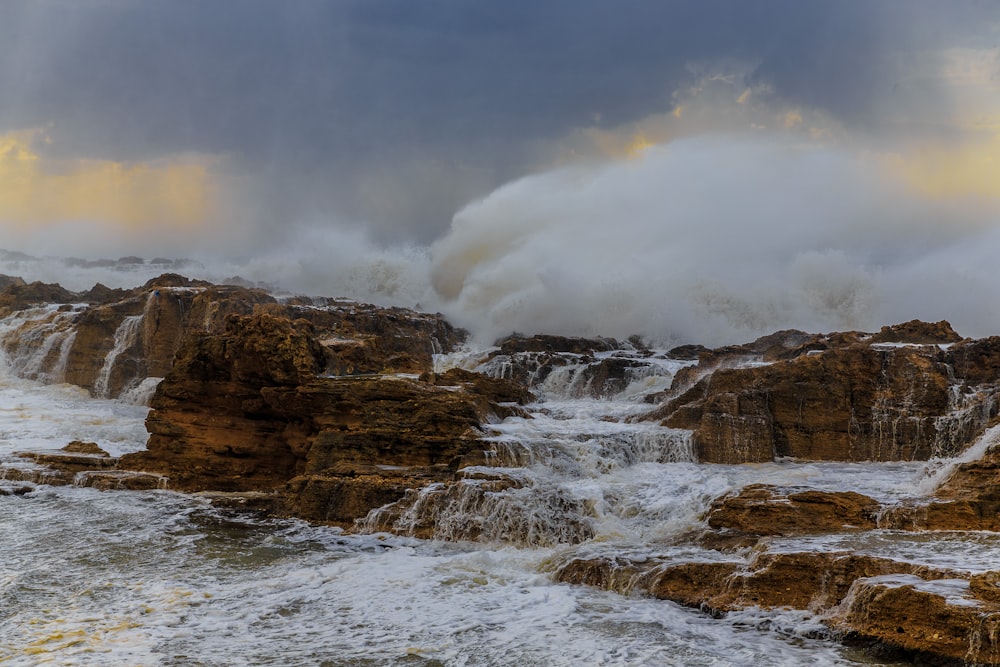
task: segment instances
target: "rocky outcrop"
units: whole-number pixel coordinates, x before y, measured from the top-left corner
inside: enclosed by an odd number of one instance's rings
[[[784,330],[745,345],[710,350],[692,345],[663,354],[631,342],[541,336],[507,338],[481,360],[486,374],[460,369],[434,371],[433,354],[452,349],[463,337],[439,316],[333,300],[283,299],[250,287],[208,285],[168,273],[136,290],[121,292],[97,286],[85,294],[10,280],[4,288],[8,304],[4,346],[26,362],[16,370],[26,377],[69,380],[99,395],[116,396],[145,377],[164,377],[152,397],[147,450],[115,458],[90,443],[76,443],[60,452],[22,452],[26,465],[1,471],[7,480],[85,484],[102,488],[166,488],[210,493],[219,500],[341,526],[406,533],[417,537],[543,545],[576,543],[594,538],[603,500],[525,473],[540,460],[519,441],[485,437],[488,423],[513,416],[527,418],[532,387],[554,396],[615,397],[645,379],[656,389],[642,389],[657,406],[645,417],[691,433],[699,460],[742,464],[779,458],[896,461],[957,454],[997,415],[1000,339],[963,340],[945,323],[908,322],[870,334],[857,332],[823,335]],[[832,635],[882,647],[930,664],[999,664],[1000,574],[939,568],[822,545],[834,533],[842,546],[865,530],[1000,530],[1000,447],[985,447],[985,456],[958,461],[933,495],[890,505],[854,492],[752,485],[715,499],[694,532],[672,538],[701,546],[695,557],[556,556],[556,579],[675,601],[718,615],[752,607],[801,609],[818,613]],[[664,460],[636,455],[629,460],[608,458],[608,468]],[[555,464],[582,471],[578,462],[558,451]],[[591,442],[587,433],[555,434],[574,444]],[[809,536],[816,549],[790,544],[789,536]],[[673,385],[663,393],[653,380],[673,374]]]
[[[1000,664],[1000,605],[996,601],[995,574],[976,576],[848,552],[816,552],[774,553],[762,552],[749,561],[725,561],[676,564],[658,561],[633,562],[623,558],[573,559],[556,566],[556,580],[601,587],[625,593],[641,593],[721,615],[733,610],[751,607],[800,609],[818,612],[831,631],[844,639],[925,664]]]
[[[975,450],[948,466],[933,494],[888,504],[858,493],[754,484],[716,499],[704,516],[704,529],[683,539],[706,546],[713,559],[679,563],[676,557],[632,559],[622,556],[569,558],[555,566],[556,579],[666,599],[719,615],[751,607],[803,609],[817,614],[833,636],[920,664],[1000,665],[1000,574],[947,569],[839,549],[824,550],[823,544],[868,543],[858,534],[877,529],[916,531],[1000,531],[1000,426],[994,426],[1000,368],[996,340],[963,341],[947,325],[910,322],[872,334],[851,333],[819,338],[785,331],[751,345],[718,350],[680,350],[699,357],[699,364],[681,371],[653,417],[692,431],[701,460],[732,463],[770,460],[776,457],[843,460],[893,460],[955,455],[980,438]],[[788,551],[791,536],[817,546],[809,551]]]
[[[995,346],[978,341],[961,341],[946,322],[929,325],[913,322],[885,328],[877,335],[843,334],[820,337],[785,331],[747,346],[702,353],[698,366],[678,375],[668,399],[648,416],[672,427],[692,430],[698,459],[705,462],[734,463],[769,461],[781,457],[815,460],[870,461],[915,460],[954,455],[975,438],[998,411],[998,377],[981,371],[996,354]],[[750,350],[760,354],[755,362],[749,355]]]
[[[271,313],[274,317],[309,320],[326,347],[337,351],[333,358],[339,365],[329,371],[336,374],[378,373],[387,370],[420,373],[431,368],[433,353],[450,350],[463,339],[464,333],[451,327],[442,317],[396,308],[384,308],[345,301],[298,299],[283,303],[262,290],[235,286],[219,286],[166,273],[131,291],[111,290],[99,285],[85,293],[72,293],[58,286],[14,280],[0,293],[0,317],[6,316],[11,328],[0,341],[9,358],[15,360],[14,371],[25,378],[75,384],[100,397],[117,397],[138,387],[147,378],[162,378],[170,370],[183,339],[198,332],[221,332],[229,314]]]
[[[826,492],[808,489],[783,493],[778,489],[764,485],[751,485],[734,494],[715,500],[707,516],[707,523],[711,528],[733,530],[756,535],[797,535],[871,529],[876,528],[881,504],[871,498],[855,492]]]
[[[324,317],[289,319],[261,313],[251,316],[230,315],[221,334],[204,333],[189,337],[153,398],[147,424],[150,436],[146,451],[123,457],[119,466],[168,476],[171,488],[192,491],[273,491],[279,511],[319,521],[349,524],[374,508],[400,499],[407,490],[454,479],[460,461],[470,450],[481,449],[481,424],[512,412],[508,403],[529,400],[528,392],[507,382],[456,371],[441,375],[373,374],[336,375],[330,371],[346,367],[342,353],[349,348],[341,337],[331,342],[313,322],[330,325]],[[383,371],[398,358],[391,343],[380,348],[388,351],[376,366]],[[414,356],[406,355],[406,369],[416,364]]]
[[[513,381],[533,389],[541,389],[554,394],[575,398],[587,397],[608,398],[625,391],[631,384],[662,372],[659,364],[669,356],[649,350],[636,336],[624,344],[609,338],[590,339],[549,335],[523,336],[517,334],[497,341],[496,349],[490,352],[483,361],[480,370],[489,375]]]

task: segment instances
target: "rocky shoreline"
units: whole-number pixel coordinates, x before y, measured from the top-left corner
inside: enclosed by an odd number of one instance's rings
[[[901,531],[937,536],[963,531],[1000,531],[1000,338],[964,339],[946,323],[909,322],[875,331],[816,334],[784,330],[745,345],[710,350],[697,346],[652,351],[640,341],[514,335],[469,362],[469,368],[435,368],[435,355],[457,351],[466,336],[440,316],[329,299],[279,299],[261,290],[204,283],[168,273],[134,290],[110,290],[99,285],[85,293],[0,276],[1,345],[15,373],[25,378],[78,385],[95,395],[149,403],[147,450],[112,458],[91,443],[69,443],[62,452],[23,452],[23,464],[8,464],[3,473],[9,482],[83,484],[105,489],[168,489],[212,494],[219,502],[355,529],[395,531],[421,537],[489,540],[488,526],[472,521],[444,533],[438,523],[444,506],[464,502],[471,517],[499,496],[524,490],[515,470],[531,463],[492,436],[493,425],[511,418],[528,419],[538,389],[558,379],[575,395],[596,399],[614,395],[643,377],[671,368],[672,384],[645,396],[649,409],[627,417],[687,446],[693,460],[703,464],[749,465],[772,461],[951,461],[921,498],[893,504],[855,492],[755,484],[715,499],[699,527],[682,539],[712,551],[712,560],[569,556],[551,564],[556,580],[666,599],[717,615],[753,607],[802,609],[817,614],[835,637],[875,647],[920,664],[1000,664],[1000,573],[933,567],[835,546],[793,551],[780,546],[782,538]],[[578,543],[592,536],[571,499],[554,496],[568,523],[555,542]]]

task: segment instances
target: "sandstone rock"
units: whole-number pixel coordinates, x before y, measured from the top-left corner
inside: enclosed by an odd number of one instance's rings
[[[509,416],[527,416],[525,412],[516,406],[532,402],[536,397],[524,386],[504,379],[492,377],[458,368],[453,368],[439,374],[425,373],[418,378],[423,382],[440,387],[461,387],[474,396],[482,397],[485,402],[480,407],[485,410],[488,404],[502,418]]]
[[[511,355],[528,352],[565,353],[581,355],[612,351],[620,348],[619,344],[615,339],[605,338],[588,339],[584,338],[541,334],[528,337],[515,334],[498,341],[499,353],[505,355]]]
[[[879,332],[871,337],[870,341],[874,343],[936,344],[947,344],[959,342],[963,338],[952,328],[949,322],[943,320],[935,323],[929,323],[918,320],[913,320],[905,323],[888,326],[883,326]]]
[[[4,338],[3,345],[12,358],[33,360],[14,370],[28,378],[67,382],[81,386],[98,396],[115,397],[147,378],[161,378],[170,370],[182,340],[194,332],[222,332],[228,315],[270,314],[281,319],[305,319],[313,324],[317,336],[329,350],[327,372],[335,375],[394,371],[420,374],[433,368],[433,354],[450,350],[464,338],[464,332],[454,329],[439,315],[422,314],[399,308],[384,308],[351,302],[323,300],[317,304],[303,298],[295,304],[282,304],[263,290],[231,286],[217,286],[168,272],[133,290],[111,290],[100,285],[85,293],[71,293],[56,285],[28,284],[13,279],[0,296],[0,314],[44,303],[90,304],[41,311],[21,323],[18,329]]]
[[[110,456],[102,450],[84,453],[65,448],[58,451],[38,451],[16,452],[15,455],[45,466],[53,470],[62,472],[70,476],[86,470],[96,470],[113,468],[117,465],[118,459]]]
[[[954,370],[956,377],[964,381],[967,386],[977,386],[994,384],[1000,381],[1000,337],[993,336],[979,340],[963,341],[950,347],[945,353],[945,359]]]
[[[305,319],[312,323],[318,335],[340,360],[340,366],[330,371],[335,374],[348,374],[389,372],[420,373],[433,369],[433,355],[451,351],[465,339],[466,333],[451,326],[441,315],[422,313],[402,308],[387,308],[347,301],[321,300],[317,303],[304,299],[299,303],[282,304],[281,316]]]
[[[636,579],[646,568],[625,558],[617,557],[607,558],[575,558],[557,567],[554,576],[557,581],[579,585],[586,585],[624,594],[631,594],[635,587]],[[714,564],[700,563],[690,563],[692,575],[698,576],[702,581],[711,579]],[[698,601],[688,605],[698,607]],[[732,568],[733,564],[720,564]],[[691,586],[690,590],[694,590],[696,586]]]
[[[880,576],[856,581],[840,612],[833,620],[833,626],[853,639],[866,640],[899,651],[922,664],[953,664],[1000,665],[1000,608],[994,603],[981,602],[971,597],[968,582],[964,580],[946,580],[931,584],[916,576]]]
[[[463,456],[481,445],[481,424],[515,409],[500,402],[527,401],[531,396],[521,387],[462,371],[419,377],[398,374],[331,376],[328,368],[337,367],[336,348],[322,344],[313,322],[261,313],[253,316],[229,316],[225,332],[190,336],[153,398],[146,426],[151,433],[146,451],[122,457],[121,467],[169,476],[171,488],[193,491],[276,491],[283,497],[278,504],[285,513],[347,525],[373,508],[399,499],[408,490],[453,477]]]
[[[616,340],[607,338],[589,339],[541,335],[528,338],[515,335],[498,342],[499,348],[489,354],[480,367],[483,373],[510,380],[533,389],[542,389],[558,395],[579,398],[585,397],[606,398],[622,392],[633,382],[661,373],[655,353],[634,337],[627,344],[621,345]]]
[[[691,429],[700,461],[722,463],[760,462],[782,457],[816,460],[908,460],[953,455],[974,439],[997,412],[997,387],[973,390],[966,379],[972,371],[967,360],[991,354],[989,346],[959,346],[944,352],[937,346],[876,344],[857,341],[858,335],[850,334],[847,345],[812,354],[806,353],[769,364],[731,368],[695,369],[677,377],[673,397],[647,416],[671,427]],[[923,327],[917,322],[883,330],[882,338],[952,340],[957,336],[945,322]],[[801,336],[782,331],[780,349],[803,340]],[[762,342],[756,349],[772,349]],[[720,364],[715,357],[708,364]]]
[[[110,455],[98,445],[92,442],[86,442],[75,440],[62,447],[63,452],[86,454],[106,457]]]
[[[28,284],[18,279],[9,282],[0,292],[0,312],[11,312],[17,310],[23,310],[39,304],[60,304],[71,303],[75,300],[76,295],[57,284],[47,284],[37,281]]]
[[[757,535],[796,535],[869,529],[875,528],[880,504],[872,498],[853,492],[825,492],[813,490],[786,492],[764,485],[751,485],[732,495],[714,501],[707,517],[708,526],[717,529],[729,529]]]
[[[16,285],[24,286],[25,282],[21,277],[11,276],[4,274],[0,274],[0,291],[6,291],[9,286]]]
[[[1000,664],[1000,606],[996,602],[996,573],[972,577],[947,570],[939,570],[888,559],[849,553],[760,553],[747,563],[732,561],[669,563],[655,561],[633,562],[623,558],[572,559],[556,568],[554,576],[559,581],[597,586],[627,594],[642,593],[706,611],[716,616],[749,607],[807,609],[822,615],[829,626],[846,639],[918,660],[918,664]]]
[[[974,530],[1000,530],[1000,518],[997,514],[995,505],[991,510],[990,505],[971,500],[941,500],[933,498],[927,498],[907,502],[884,508],[880,513],[878,519],[878,527],[884,529],[906,530],[910,531],[943,530],[969,531]]]

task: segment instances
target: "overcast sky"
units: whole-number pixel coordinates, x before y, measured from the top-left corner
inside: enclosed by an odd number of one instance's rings
[[[152,198],[151,208],[209,226],[214,218],[239,218],[247,233],[264,238],[298,224],[364,225],[379,240],[429,242],[447,232],[452,215],[466,203],[519,176],[614,151],[613,142],[658,117],[668,118],[714,79],[730,101],[751,90],[768,111],[823,119],[824,131],[881,145],[918,138],[954,136],[971,130],[963,114],[968,104],[996,105],[957,85],[948,67],[980,67],[997,86],[998,2],[839,0],[833,3],[792,0],[508,0],[497,2],[458,0],[251,0],[207,2],[200,0],[0,0],[0,131],[33,159],[30,174],[40,191],[0,210],[6,220],[117,216],[138,225],[145,196]],[[103,197],[132,197],[130,203],[61,208],[45,202],[90,170],[113,166],[149,168],[140,187],[117,182]],[[661,134],[746,129],[760,119],[720,113],[711,98],[685,127],[661,128]],[[160,191],[172,187],[198,204],[173,202]],[[168,165],[183,185],[160,186]],[[7,181],[22,175],[8,164]]]
[[[203,277],[218,279],[237,274],[291,290],[437,308],[486,338],[514,330],[623,335],[701,342],[736,342],[780,328],[822,330],[869,329],[910,318],[951,319],[962,333],[985,335],[1000,329],[1000,173],[1000,2],[983,0],[160,0],[0,0],[0,247],[42,256],[201,258]]]

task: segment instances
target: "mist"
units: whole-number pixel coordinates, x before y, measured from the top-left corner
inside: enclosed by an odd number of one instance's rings
[[[949,320],[962,335],[978,337],[1000,332],[1000,269],[994,259],[1000,240],[996,200],[931,196],[881,154],[805,141],[789,135],[715,133],[648,147],[631,159],[604,160],[560,168],[514,180],[455,213],[448,231],[431,244],[386,245],[374,239],[363,226],[296,221],[293,234],[207,234],[199,228],[166,228],[142,235],[142,244],[122,233],[102,247],[111,258],[138,249],[147,257],[182,257],[175,267],[147,262],[112,265],[65,261],[58,253],[69,240],[79,248],[95,250],[87,238],[109,238],[80,226],[15,237],[40,254],[29,261],[9,257],[0,263],[0,272],[64,284],[79,291],[99,282],[114,287],[133,287],[168,269],[215,282],[238,281],[286,294],[340,297],[442,312],[485,345],[510,332],[625,337],[637,334],[655,343],[736,344],[786,327],[810,331],[865,330],[912,319]]]
[[[518,1],[489,6],[453,0],[369,2],[365,0],[227,3],[7,0],[0,30],[0,249],[29,254],[0,254],[0,272],[84,290],[96,283],[130,288],[167,269],[214,281],[258,285],[282,293],[334,296],[441,311],[485,343],[511,331],[643,337],[660,342],[734,343],[787,326],[814,331],[869,329],[914,318],[950,320],[963,335],[998,333],[993,249],[1000,247],[1000,48],[1000,6],[975,0],[804,3],[797,0],[672,0],[668,2]]]
[[[720,136],[692,138],[650,148],[635,160],[563,169],[516,180],[456,214],[450,232],[433,246],[432,280],[448,314],[486,340],[512,331],[617,336],[640,335],[657,342],[737,343],[778,329],[795,328],[816,332],[877,329],[881,325],[915,318],[950,321],[963,335],[980,336],[1000,330],[1000,313],[996,308],[1000,275],[990,249],[999,247],[995,213],[969,201],[930,199],[893,174],[878,156],[775,138]]]

